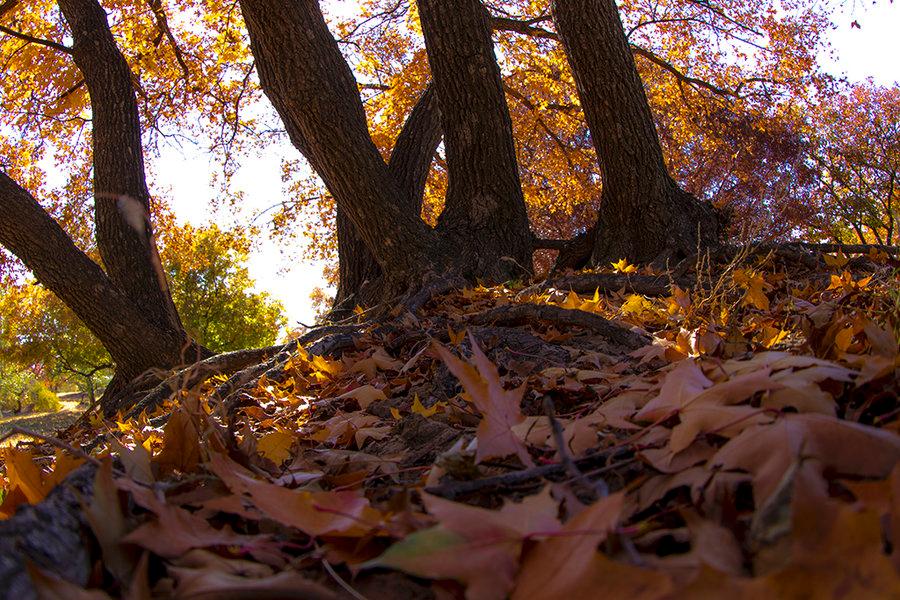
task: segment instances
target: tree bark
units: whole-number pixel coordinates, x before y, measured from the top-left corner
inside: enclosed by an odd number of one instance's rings
[[[399,201],[403,210],[420,216],[426,182],[433,158],[442,137],[439,108],[433,86],[429,85],[410,113],[395,144],[387,167],[402,192]],[[375,258],[342,210],[338,207],[336,217],[339,264],[339,284],[335,301],[335,308],[340,311],[349,310],[358,304],[365,305],[375,300],[379,295],[378,286],[381,281],[382,271]]]
[[[58,296],[84,323],[101,342],[115,361],[117,372],[129,381],[150,369],[183,363],[182,351],[188,343],[183,332],[170,327],[161,327],[145,318],[144,312],[131,301],[89,257],[79,250],[53,218],[45,212],[31,194],[19,186],[4,173],[0,172],[0,243],[18,257],[34,274],[38,281]]]
[[[680,189],[668,173],[646,95],[622,26],[615,0],[554,0],[551,5],[554,21],[574,77],[583,109],[600,162],[603,186],[592,258],[596,265],[626,257],[633,262],[647,262],[681,258],[719,242],[721,225],[714,208]]]
[[[402,206],[403,192],[382,159],[369,134],[365,115],[355,79],[329,30],[316,0],[241,0],[240,4],[250,37],[252,49],[263,89],[279,113],[295,145],[303,152],[386,275],[401,285],[420,274],[440,268],[435,263],[439,256],[437,235],[416,215]]]
[[[519,179],[511,121],[503,90],[500,70],[494,53],[489,16],[481,0],[417,0],[429,63],[440,106],[449,177],[445,208],[439,219],[438,230],[451,248],[460,254],[470,276],[500,280],[530,275],[532,271],[532,245],[524,199]]]
[[[96,0],[59,0],[58,4],[71,30],[73,38],[72,55],[85,80],[90,97],[92,115],[93,167],[96,239],[102,259],[111,280],[151,322],[162,328],[179,330],[183,328],[171,297],[155,243],[150,218],[150,196],[146,182],[142,151],[140,119],[132,81],[132,74],[110,31],[105,11]]]

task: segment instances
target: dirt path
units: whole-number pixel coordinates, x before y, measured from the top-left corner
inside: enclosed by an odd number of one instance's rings
[[[57,411],[19,415],[13,415],[8,417],[0,418],[0,437],[15,427],[20,427],[34,432],[38,434],[51,435],[73,423],[82,414],[86,407],[79,395],[69,396],[64,395],[61,399],[61,408]],[[1,442],[0,446],[9,446],[28,438],[27,436],[15,435]]]

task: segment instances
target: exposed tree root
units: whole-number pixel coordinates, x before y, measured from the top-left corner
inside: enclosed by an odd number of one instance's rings
[[[12,518],[0,522],[0,599],[30,600],[38,598],[26,568],[28,562],[43,570],[82,586],[86,584],[91,573],[93,565],[90,552],[90,533],[81,503],[90,501],[93,489],[93,478],[96,468],[92,463],[87,463],[73,472],[40,503],[21,507]]]
[[[198,362],[174,374],[154,388],[133,406],[126,414],[126,418],[133,418],[145,410],[151,410],[170,397],[179,390],[190,389],[202,383],[214,375],[238,373],[215,391],[223,397],[229,393],[228,388],[240,387],[238,382],[247,371],[253,372],[268,364],[267,358],[272,356],[271,360],[286,359],[299,347],[317,341],[326,335],[357,331],[362,325],[346,325],[344,326],[326,326],[315,329],[286,344],[256,349],[252,349],[220,354]]]
[[[404,298],[400,304],[405,310],[414,313],[421,309],[430,301],[436,297],[447,293],[451,291],[465,287],[466,283],[465,279],[457,275],[449,274],[448,275],[438,276],[433,275],[427,278],[422,286],[409,294]]]
[[[650,342],[644,336],[612,322],[598,315],[581,310],[567,309],[552,305],[524,304],[509,304],[475,315],[469,319],[469,323],[476,325],[487,325],[491,324],[514,325],[539,320],[561,325],[583,327],[599,334],[611,342],[631,350],[636,350]]]

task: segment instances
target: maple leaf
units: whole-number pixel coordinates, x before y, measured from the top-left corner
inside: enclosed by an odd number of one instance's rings
[[[777,488],[784,475],[797,458],[813,459],[818,470],[828,469],[838,475],[844,474],[859,477],[885,478],[900,459],[900,438],[895,434],[864,425],[840,420],[817,414],[786,414],[772,424],[751,427],[727,443],[708,461],[709,468],[738,469],[751,473],[753,477],[754,500],[761,506]]]
[[[365,410],[374,402],[378,400],[386,400],[387,398],[383,391],[378,389],[369,384],[359,387],[339,396],[338,399],[353,399],[357,401],[361,409]]]
[[[529,536],[539,532],[550,534],[562,528],[557,518],[558,505],[546,487],[542,493],[529,497],[520,503],[507,502],[500,510],[490,510],[450,501],[426,494],[423,499],[428,511],[438,519],[439,525],[412,534],[390,547],[384,554],[364,564],[363,568],[392,567],[418,576],[438,579],[456,579],[467,584],[466,598],[472,600],[497,600],[506,597],[513,585],[523,542]]]
[[[525,558],[512,596],[513,600],[523,600],[551,598],[585,598],[596,597],[598,589],[603,589],[604,584],[597,585],[604,579],[603,575],[605,559],[597,553],[597,548],[607,537],[619,521],[624,505],[624,494],[616,493],[600,500],[582,511],[567,523],[557,535],[542,541],[528,553]]]
[[[244,468],[218,453],[211,453],[209,467],[233,493],[246,496],[262,513],[286,526],[294,527],[311,536],[330,535],[341,537],[363,537],[382,522],[382,515],[370,506],[367,500],[355,492],[311,492],[299,490],[292,490],[260,480]]]
[[[623,258],[618,261],[610,264],[617,273],[629,274],[637,271],[637,267],[628,263],[627,259]]]
[[[257,450],[266,458],[272,461],[276,465],[280,465],[290,457],[290,451],[296,437],[287,431],[273,431],[260,438],[257,442]]]
[[[251,536],[236,533],[227,526],[221,529],[216,529],[200,516],[181,507],[168,504],[156,496],[155,492],[128,479],[122,478],[115,481],[117,486],[131,494],[136,503],[155,514],[157,518],[140,526],[126,535],[121,541],[138,545],[164,557],[179,557],[190,549],[217,546],[240,546],[250,548],[256,543],[267,540],[268,536]]]
[[[163,434],[163,449],[161,453],[153,458],[163,472],[178,471],[185,473],[192,472],[197,466],[201,459],[201,453],[198,430],[193,417],[185,406],[181,406],[170,417],[165,426]]]
[[[766,281],[762,274],[746,269],[737,269],[733,272],[732,277],[735,283],[745,290],[745,295],[743,299],[743,304],[756,307],[757,308],[766,311],[770,309],[770,302],[764,290],[771,287]]]
[[[514,390],[506,390],[503,386],[496,366],[484,355],[471,333],[469,338],[472,349],[472,360],[474,366],[459,359],[437,341],[432,341],[432,347],[448,368],[459,380],[475,406],[484,415],[477,431],[478,447],[476,453],[476,461],[481,462],[488,458],[503,457],[513,454],[517,455],[525,464],[531,464],[531,459],[525,447],[511,429],[524,420],[520,407],[521,400],[525,391],[525,384]]]

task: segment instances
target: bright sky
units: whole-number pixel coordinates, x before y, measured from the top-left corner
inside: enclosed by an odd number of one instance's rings
[[[843,75],[854,81],[872,77],[878,84],[889,85],[900,81],[900,5],[881,0],[874,6],[866,6],[868,0],[858,3],[851,0],[836,19],[838,28],[830,35],[835,54],[831,57],[822,56],[822,64],[836,75]],[[291,251],[284,255],[277,244],[264,238],[251,258],[250,269],[259,289],[267,291],[284,303],[292,326],[299,322],[310,324],[315,320],[309,297],[313,288],[323,285],[321,264],[298,261],[299,252]],[[202,150],[184,147],[180,150],[166,149],[155,163],[155,181],[169,183],[174,209],[179,218],[199,225],[209,221],[211,201],[216,190],[209,185],[210,174],[214,166]],[[282,147],[272,147],[265,156],[241,168],[236,177],[236,188],[244,192],[246,201],[239,218],[255,214],[283,199],[280,166],[281,158],[296,158],[296,151],[287,144]],[[237,215],[219,214],[214,217],[223,225],[228,225]],[[854,20],[861,24],[861,30],[850,26]]]

